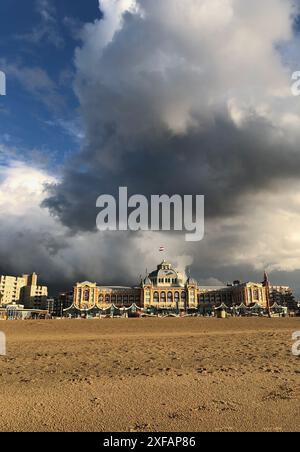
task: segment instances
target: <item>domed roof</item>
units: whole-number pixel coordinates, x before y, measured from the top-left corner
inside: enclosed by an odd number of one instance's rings
[[[162,263],[157,266],[157,270],[156,270],[151,273],[150,272],[149,278],[178,278],[178,273],[173,267],[172,269],[172,265],[165,260]]]

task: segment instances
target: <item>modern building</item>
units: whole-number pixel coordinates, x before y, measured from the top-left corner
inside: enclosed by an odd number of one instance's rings
[[[32,309],[48,309],[48,290],[47,286],[38,285],[38,277],[36,273],[32,273],[34,274],[28,276],[28,281],[26,285],[21,289],[21,299],[23,305],[24,303],[25,308]]]
[[[282,306],[287,307],[289,311],[295,311],[295,313],[298,309],[298,304],[296,300],[295,299],[293,292],[291,288],[286,286],[271,286],[270,289],[270,298],[271,304],[277,303],[278,304]]]
[[[0,305],[7,305],[20,302],[21,298],[21,290],[28,282],[28,275],[23,275],[19,277],[0,275]]]
[[[266,274],[262,283],[249,282],[245,283],[238,281],[225,286],[209,287],[200,286],[195,279],[185,276],[174,268],[170,263],[165,260],[155,270],[142,279],[139,285],[134,287],[112,286],[102,286],[94,282],[86,281],[75,285],[72,305],[63,310],[66,315],[85,313],[90,313],[95,315],[110,309],[124,312],[133,306],[135,310],[141,309],[145,312],[172,312],[176,313],[187,312],[209,313],[223,305],[229,308],[246,307],[259,307],[266,309],[269,303],[281,305],[277,297],[274,301],[271,295],[275,293]],[[292,294],[291,289],[285,288],[287,293]],[[270,297],[266,296],[270,289]]]
[[[47,309],[48,288],[45,286],[38,285],[38,277],[36,273],[29,275],[24,274],[24,275],[17,277],[0,275],[0,305],[22,304],[28,309]]]
[[[63,315],[64,310],[65,310],[71,307],[73,303],[73,291],[69,291],[71,292],[64,292],[59,294],[59,296],[54,299],[54,303],[53,308],[51,314],[56,317],[62,317]]]
[[[53,314],[55,307],[55,298],[51,297],[47,297],[47,299],[45,303],[43,303],[46,309],[50,315],[54,315]]]

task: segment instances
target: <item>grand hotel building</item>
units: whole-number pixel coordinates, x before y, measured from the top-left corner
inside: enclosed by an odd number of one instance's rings
[[[191,278],[184,280],[184,277],[172,267],[170,263],[163,261],[155,270],[142,280],[139,286],[135,287],[117,287],[99,286],[95,283],[85,282],[76,284],[74,288],[74,298],[73,303],[74,307],[80,310],[88,310],[95,307],[104,308],[112,304],[118,307],[128,307],[134,304],[143,308],[154,307],[160,309],[166,308],[173,309],[185,310],[189,308],[197,308],[198,304],[198,296],[199,290],[197,282]]]
[[[229,307],[243,305],[248,306],[259,305],[266,308],[268,302],[269,282],[265,279],[263,283],[241,283],[237,281],[230,285],[214,287],[202,287],[191,277],[186,278],[165,260],[155,270],[149,274],[135,287],[111,286],[102,286],[86,281],[75,285],[73,293],[73,305],[64,310],[65,314],[88,312],[96,314],[112,307],[116,309],[127,309],[133,306],[137,309],[171,311],[196,311],[204,313],[217,306],[224,304]]]

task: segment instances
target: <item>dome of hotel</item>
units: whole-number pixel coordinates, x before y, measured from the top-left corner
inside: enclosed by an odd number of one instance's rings
[[[172,268],[172,265],[166,261],[164,260],[161,264],[157,266],[157,270],[153,271],[149,276],[150,279],[153,280],[153,278],[177,278],[178,276],[178,274],[176,270]]]
[[[182,274],[177,271],[177,270],[173,268],[171,264],[165,260],[157,266],[157,269],[149,274],[148,277],[153,285],[157,286],[162,285],[183,286],[183,278]]]

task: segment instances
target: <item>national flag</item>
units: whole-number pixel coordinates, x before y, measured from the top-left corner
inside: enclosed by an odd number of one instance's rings
[[[159,248],[159,252],[164,252],[165,250],[164,246],[162,246]]]

